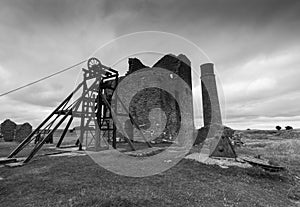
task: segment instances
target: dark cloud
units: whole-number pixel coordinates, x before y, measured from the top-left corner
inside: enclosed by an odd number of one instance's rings
[[[271,21],[287,15],[294,19],[300,16],[296,9],[299,8],[299,2],[296,0],[289,0],[285,1],[277,0],[257,0],[251,1],[229,0],[224,1],[222,0],[190,0],[186,1],[174,0],[161,1],[133,0],[120,0],[112,1],[106,0],[103,9],[106,13],[106,16],[112,16],[116,13],[126,11],[130,13],[137,14],[141,17],[145,16],[145,22],[150,22],[156,18],[162,20],[173,20],[175,24],[187,23],[191,23],[201,21],[208,19],[214,23],[214,21],[225,22],[233,24],[245,25],[264,26]]]
[[[200,1],[196,0],[184,1],[177,0],[163,1],[144,1],[119,0],[115,1],[105,1],[104,5],[106,17],[114,26],[116,33],[119,35],[142,30],[160,30],[168,32],[174,32],[190,39],[204,49],[213,60],[220,64],[232,65],[233,60],[235,65],[239,61],[245,61],[250,59],[255,55],[268,53],[286,48],[295,43],[295,41],[299,42],[298,34],[300,33],[300,28],[296,25],[300,25],[300,2],[295,0],[282,1],[280,0],[258,0],[250,1],[230,0],[226,1],[214,0],[208,0]]]
[[[296,24],[300,22],[300,13],[299,15],[300,2],[296,0],[289,0],[285,1],[277,0],[257,0],[251,1],[229,0],[225,1],[221,0],[204,0],[200,1],[196,0],[182,1],[178,0],[156,1],[119,0],[113,1],[106,0],[104,4],[105,17],[109,17],[118,16],[124,12],[131,14],[117,20],[121,22],[113,22],[119,27],[115,27],[119,34],[123,34],[137,27],[148,26],[152,24],[165,29],[177,27],[177,32],[189,25],[195,26],[195,29],[201,29],[196,26],[206,25],[214,31],[220,31],[221,34],[226,28],[230,29],[238,27],[242,29],[249,28],[256,30],[263,30],[272,23],[279,24],[286,28],[295,29]],[[229,31],[233,33],[237,31]],[[125,27],[129,25],[131,27]]]
[[[24,0],[26,1],[18,0],[14,0],[10,1],[1,1],[1,12],[8,17],[2,20],[8,24],[12,24],[23,28],[30,27],[35,25],[47,27],[51,27],[53,28],[62,26],[71,27],[77,22],[81,23],[83,19],[85,23],[89,22],[86,20],[91,20],[98,14],[95,12],[88,12],[94,10],[96,6],[98,1],[91,1],[87,2],[67,0]]]
[[[2,21],[13,25],[20,30],[28,34],[46,31],[53,35],[53,30],[58,34],[72,33],[79,38],[91,37],[89,33],[98,33],[104,30],[99,22],[104,22],[113,29],[117,36],[143,30],[160,30],[179,34],[192,40],[205,50],[213,59],[216,63],[228,66],[232,65],[234,59],[234,63],[251,59],[253,55],[269,53],[283,48],[287,48],[296,41],[299,42],[300,22],[300,2],[295,0],[257,0],[251,1],[229,0],[191,0],[187,1],[173,0],[160,1],[134,0],[97,1],[43,0],[37,0],[15,1],[2,2],[1,17]]]

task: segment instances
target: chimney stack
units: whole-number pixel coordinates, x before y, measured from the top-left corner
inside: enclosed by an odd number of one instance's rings
[[[219,101],[218,96],[217,88],[214,71],[214,65],[211,63],[207,63],[200,66],[201,70],[201,81],[202,93],[203,111],[204,127],[209,125],[216,124],[222,125],[222,120]]]

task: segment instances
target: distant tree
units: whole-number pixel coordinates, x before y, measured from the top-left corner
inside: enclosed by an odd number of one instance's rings
[[[290,126],[286,126],[285,129],[288,130],[292,130],[294,128]]]
[[[282,129],[281,128],[280,126],[276,126],[276,128],[278,131]]]

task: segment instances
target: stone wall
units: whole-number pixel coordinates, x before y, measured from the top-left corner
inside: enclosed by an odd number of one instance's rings
[[[149,68],[150,67],[145,65],[137,58],[129,58],[128,61],[128,65],[129,65],[127,73],[126,72],[125,76],[130,74],[141,69],[145,68]]]
[[[179,131],[181,123],[181,119],[180,115],[179,106],[176,100],[172,95],[165,91],[161,89],[157,88],[147,88],[134,95],[129,105],[129,110],[135,122],[145,131],[150,130],[150,121],[152,118],[150,112],[154,109],[160,107],[166,117],[161,117],[161,122],[166,119],[166,125],[162,133],[157,137],[156,141],[159,141],[163,139],[171,139],[176,138],[177,134]],[[165,69],[170,71],[176,74],[184,80],[192,90],[192,82],[190,62],[187,57],[181,54],[177,56],[170,54],[164,56],[159,60],[152,66],[153,70],[157,67]],[[135,58],[129,58],[129,69],[125,76],[127,76],[134,72],[138,71],[144,68],[150,68],[143,64],[139,59]],[[182,86],[178,85],[174,85],[173,88],[175,92],[175,96],[181,92],[178,90],[182,90]],[[135,132],[133,136],[138,137],[141,135]],[[119,79],[122,80],[123,76]]]
[[[191,63],[190,61],[185,55],[181,54],[177,56],[176,56],[172,54],[168,54],[161,58],[158,62],[153,65],[153,67],[158,67],[169,70],[174,73],[176,74],[184,80],[190,87],[192,90],[192,84],[191,67]]]
[[[4,141],[9,142],[14,141],[16,126],[17,126],[16,123],[15,123],[9,119],[6,119],[1,125],[1,132],[3,136]]]
[[[24,139],[32,132],[32,127],[29,123],[25,123],[21,125],[18,125],[14,122],[9,119],[6,119],[1,125],[1,132],[3,136],[4,141],[8,142],[15,141],[21,142]]]
[[[19,125],[17,126],[15,136],[15,141],[20,142],[22,142],[32,131],[32,127],[29,123],[25,123],[21,125]]]
[[[155,114],[150,114],[150,112],[156,108],[160,108],[165,114],[166,118],[166,125],[163,131],[157,139],[159,140],[163,139],[171,139],[176,136],[179,131],[180,127],[181,118],[178,104],[172,95],[165,91],[161,89],[157,88],[148,88],[138,92],[133,98],[130,103],[129,111],[132,116],[138,125],[141,126],[141,129],[150,130],[152,117],[150,116],[155,116]],[[161,119],[164,119],[160,116],[160,121],[156,124],[162,124],[163,122]]]

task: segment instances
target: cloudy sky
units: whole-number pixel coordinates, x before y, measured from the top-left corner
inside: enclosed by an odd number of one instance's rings
[[[300,67],[300,0],[190,0],[185,1],[179,0],[150,1],[142,0],[86,1],[66,0],[0,0],[0,94],[50,74],[74,64],[86,58],[102,45],[120,36],[134,32],[155,30],[177,34],[193,42],[207,54],[215,65],[219,81],[217,85],[223,89],[220,93],[225,124],[229,126],[242,129],[251,128],[273,128],[277,125],[285,126],[290,125],[296,128],[300,128]],[[80,76],[80,67],[64,74],[0,98],[0,121],[10,118],[18,123],[29,122],[36,126],[71,90]],[[199,86],[195,84],[195,99],[201,99]]]

